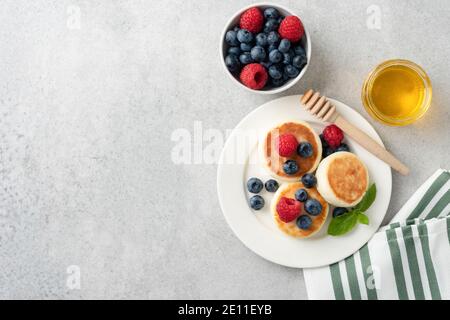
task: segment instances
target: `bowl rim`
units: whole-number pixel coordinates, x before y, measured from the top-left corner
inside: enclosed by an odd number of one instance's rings
[[[269,2],[261,2],[248,5],[242,8],[237,11],[230,17],[225,25],[221,34],[220,51],[221,63],[225,71],[235,84],[236,84],[250,92],[256,93],[264,95],[277,94],[289,89],[299,81],[303,77],[307,70],[310,64],[311,60],[311,40],[310,35],[302,20],[304,30],[306,39],[307,47],[306,54],[308,62],[296,78],[292,79],[286,83],[282,87],[266,90],[255,90],[248,87],[243,84],[237,79],[231,73],[226,66],[225,61],[224,49],[225,45],[225,35],[233,21],[245,11],[251,8],[256,7],[273,7],[287,12],[291,15],[296,15],[291,9],[286,7],[282,5],[276,4]]]

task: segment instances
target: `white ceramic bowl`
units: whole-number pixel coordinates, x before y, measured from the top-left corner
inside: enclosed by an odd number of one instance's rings
[[[249,91],[261,94],[275,94],[280,93],[290,88],[300,80],[306,72],[311,60],[311,42],[309,32],[304,24],[305,33],[300,42],[305,50],[307,57],[307,63],[296,78],[288,80],[283,86],[276,88],[257,90],[250,89],[241,83],[239,79],[232,74],[228,69],[225,63],[226,54],[229,47],[225,40],[225,35],[227,31],[238,25],[241,14],[248,9],[253,7],[257,7],[263,10],[266,8],[271,7],[276,8],[283,16],[296,15],[293,11],[282,6],[271,3],[256,3],[241,9],[233,15],[225,26],[221,36],[220,53],[221,62],[226,72],[232,80],[233,82]],[[298,17],[302,20],[302,16]]]

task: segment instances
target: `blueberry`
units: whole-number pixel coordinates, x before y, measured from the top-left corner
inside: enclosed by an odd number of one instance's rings
[[[254,61],[259,62],[264,61],[266,57],[266,53],[263,47],[259,46],[256,46],[251,49],[251,56]]]
[[[299,72],[299,70],[295,67],[291,65],[286,65],[284,69],[285,75],[286,73],[289,78],[294,78],[298,76]]]
[[[293,66],[299,69],[302,69],[307,62],[306,57],[298,55],[294,57],[292,63]]]
[[[319,215],[322,211],[322,206],[320,202],[315,199],[308,199],[305,203],[304,207],[306,212],[313,216],[315,216]]]
[[[299,169],[297,162],[293,160],[287,160],[283,166],[283,171],[288,175],[293,175],[297,173]]]
[[[264,32],[268,33],[272,31],[276,31],[278,28],[279,24],[277,20],[275,19],[270,19],[268,20],[267,20],[264,26]]]
[[[270,180],[269,180],[265,183],[265,187],[268,192],[276,192],[278,190],[279,186],[278,182],[272,179]]]
[[[233,54],[228,54],[225,59],[225,63],[227,67],[230,72],[235,72],[239,70],[240,66],[239,60],[238,60],[237,56]]]
[[[271,31],[268,35],[267,40],[269,45],[274,45],[278,44],[279,40],[280,40],[280,36],[279,36],[278,32],[274,31]]]
[[[269,68],[268,72],[270,77],[274,79],[281,79],[283,75],[282,73],[282,69],[277,65],[273,65]]]
[[[239,59],[241,63],[245,65],[248,64],[252,63],[253,61],[253,60],[250,53],[249,52],[245,52],[239,56]]]
[[[327,147],[324,149],[323,158],[325,158],[336,152],[336,150],[330,147]]]
[[[285,82],[285,80],[283,78],[279,79],[277,79],[271,78],[271,82],[274,87],[278,87],[282,86]]]
[[[322,145],[322,147],[326,148],[327,146],[328,148],[328,144],[324,138],[323,134],[321,134],[319,135]]]
[[[261,196],[257,195],[252,197],[251,197],[249,201],[250,205],[251,208],[255,210],[260,210],[264,207],[265,203],[264,199]]]
[[[237,56],[235,57],[239,57],[239,56],[241,52],[240,48],[238,47],[230,47],[228,50],[228,54],[233,54]]]
[[[313,154],[313,149],[312,145],[308,142],[303,142],[299,144],[297,148],[297,154],[302,157],[304,158],[308,158],[312,156]]]
[[[256,37],[256,44],[259,46],[265,47],[268,44],[267,39],[267,34],[263,33],[259,33]]]
[[[306,188],[312,188],[317,185],[317,180],[315,176],[312,174],[308,173],[302,176],[301,181]]]
[[[336,150],[336,152],[350,152],[349,146],[345,143],[341,143],[341,144]]]
[[[253,41],[253,36],[251,32],[245,29],[240,29],[237,33],[237,38],[239,42],[244,43],[249,43]]]
[[[279,25],[280,23],[281,25],[281,23],[285,17],[284,16],[280,16],[277,20]]]
[[[269,53],[269,60],[274,63],[278,63],[279,62],[283,59],[283,55],[280,51],[275,49]]]
[[[237,32],[233,30],[228,30],[225,36],[225,40],[228,45],[233,46],[237,46],[239,43],[237,37]]]
[[[304,49],[301,45],[298,45],[294,47],[295,56],[296,55],[297,55],[306,57],[306,53]]]
[[[251,48],[252,50],[252,45],[247,43],[241,43],[240,46],[240,50],[243,52],[250,52]]]
[[[259,63],[266,68],[268,70],[272,64],[270,61],[264,61]]]
[[[300,189],[296,191],[295,196],[296,200],[300,201],[301,202],[305,202],[307,200],[308,196],[308,194],[306,190],[304,189]]]
[[[305,215],[301,215],[301,216],[297,218],[296,223],[297,227],[300,229],[305,230],[309,229],[312,224],[312,220],[309,216]]]
[[[261,180],[257,178],[250,178],[247,183],[247,188],[250,193],[258,194],[263,188],[263,184]]]
[[[278,19],[279,15],[279,13],[276,8],[271,7],[264,9],[264,15],[265,19]]]
[[[275,44],[271,44],[270,46],[269,44],[268,51],[269,53],[275,50],[279,51],[278,50],[278,46]]]
[[[289,52],[289,51],[291,44],[289,40],[287,39],[282,39],[280,43],[278,48],[280,52],[285,53]]]
[[[334,208],[333,213],[333,218],[335,218],[339,216],[343,215],[348,212],[348,209],[347,208],[343,208],[337,207],[338,208]]]
[[[293,56],[292,55],[290,52],[286,52],[288,53],[283,53],[283,64],[287,65],[291,64]]]

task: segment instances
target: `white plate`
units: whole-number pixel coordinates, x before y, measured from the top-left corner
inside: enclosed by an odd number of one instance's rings
[[[358,155],[368,167],[371,182],[376,183],[377,187],[377,198],[367,213],[370,219],[370,226],[358,225],[349,234],[339,237],[331,237],[326,233],[331,215],[331,211],[325,225],[318,234],[308,239],[297,239],[284,234],[276,226],[270,213],[270,204],[273,194],[263,191],[259,194],[265,199],[266,205],[261,211],[253,211],[248,205],[249,194],[246,189],[246,182],[249,177],[258,177],[265,181],[271,177],[260,164],[257,153],[257,145],[258,137],[269,129],[283,122],[301,120],[309,122],[319,134],[325,125],[316,120],[300,106],[300,96],[290,96],[271,101],[263,105],[252,112],[241,121],[233,131],[227,141],[221,155],[218,168],[217,179],[218,196],[223,213],[229,225],[240,240],[251,250],[265,259],[284,266],[299,268],[309,268],[322,266],[334,263],[343,259],[357,251],[370,239],[380,226],[388,207],[391,194],[392,180],[390,167],[346,136],[346,140],[352,152]],[[340,113],[352,123],[357,126],[381,144],[381,139],[371,125],[358,113],[346,105],[330,98]]]

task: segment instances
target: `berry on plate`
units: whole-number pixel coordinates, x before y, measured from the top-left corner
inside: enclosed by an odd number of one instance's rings
[[[256,44],[259,46],[263,47],[267,46],[268,43],[267,38],[267,34],[265,33],[259,33],[256,37]]]
[[[308,173],[304,175],[303,175],[301,179],[301,181],[305,186],[307,188],[311,188],[315,187],[317,183],[317,179],[316,178],[313,174]]]
[[[283,157],[289,157],[295,153],[297,149],[298,145],[298,142],[295,136],[291,134],[288,133],[278,136],[275,142],[276,151],[277,150],[279,155]]]
[[[298,69],[292,65],[286,65],[284,69],[285,74],[290,78],[294,78],[297,77],[299,73],[300,73]]]
[[[304,207],[306,212],[313,216],[318,216],[322,211],[322,206],[320,202],[315,199],[308,199],[305,203]]]
[[[249,203],[251,208],[255,210],[260,210],[264,207],[265,203],[264,199],[261,196],[257,195],[250,198]]]
[[[239,43],[237,39],[237,32],[233,30],[228,30],[225,36],[225,41],[226,41],[228,45],[233,46],[237,46]]]
[[[241,64],[246,65],[254,62],[253,61],[253,60],[250,53],[248,52],[244,52],[239,56],[239,60]]]
[[[298,42],[302,37],[304,33],[304,29],[303,25],[301,21],[298,17],[294,16],[286,16],[282,21],[278,30],[278,31],[282,38],[287,39],[292,42]]]
[[[257,90],[262,89],[266,84],[268,79],[268,75],[266,69],[260,64],[256,63],[252,63],[245,66],[242,70],[240,75],[240,79],[243,84],[248,87],[252,89]]]
[[[300,202],[290,198],[282,197],[279,201],[276,206],[276,210],[281,221],[288,223],[294,221],[301,213],[301,208],[302,206]]]
[[[279,51],[283,53],[287,53],[289,51],[291,44],[289,40],[287,39],[282,39],[280,42],[278,49]]]
[[[241,52],[241,49],[237,46],[233,46],[228,49],[228,54],[232,54],[237,56],[235,57],[239,57],[239,56]]]
[[[344,135],[341,129],[340,128],[333,124],[328,126],[323,130],[323,137],[326,142],[330,147],[334,149],[338,148],[341,144],[343,139],[344,139]]]
[[[346,208],[336,207],[335,209],[334,207],[333,214],[332,213],[334,219],[335,218],[339,216],[343,215],[348,212],[348,209]]]
[[[279,25],[278,21],[275,19],[271,19],[267,20],[264,26],[263,32],[268,33],[272,31],[276,31],[278,29]]]
[[[225,63],[230,72],[234,73],[235,72],[239,70],[240,66],[239,60],[238,60],[237,56],[233,54],[228,54],[225,59]]]
[[[307,215],[302,215],[297,219],[296,223],[297,227],[303,230],[305,230],[309,229],[312,224],[312,219]]]
[[[297,162],[294,160],[289,160],[285,162],[283,166],[283,171],[288,175],[295,175],[299,170],[299,168]]]
[[[246,29],[251,32],[254,33],[258,33],[262,28],[264,22],[264,18],[259,8],[255,7],[254,7],[247,10],[241,15],[240,20],[240,28],[242,29]]]
[[[277,9],[273,8],[274,7],[269,7],[264,10],[264,15],[265,19],[278,19],[280,15]]]
[[[240,43],[249,43],[253,41],[253,36],[251,32],[245,29],[240,29],[237,33],[237,38]]]
[[[263,188],[263,184],[261,180],[257,178],[250,178],[247,183],[247,188],[250,193],[258,194]]]
[[[341,144],[336,150],[336,152],[342,152],[342,151],[346,152],[350,152],[350,150],[349,146],[345,143],[341,143]]]
[[[313,148],[310,142],[303,142],[301,143],[300,143],[297,149],[297,154],[302,157],[304,158],[308,158],[312,156],[313,154]]]
[[[257,62],[261,62],[265,60],[266,56],[266,53],[263,47],[259,46],[256,46],[251,49],[251,56],[253,60]]]
[[[269,61],[273,63],[279,63],[283,58],[283,54],[277,49],[273,49],[275,50],[270,51],[269,56]]]
[[[279,187],[279,185],[277,181],[272,179],[267,181],[266,180],[265,187],[268,192],[272,192],[272,193],[277,191]]]
[[[269,76],[273,79],[281,79],[283,75],[282,70],[278,65],[273,65],[269,67]]]
[[[268,39],[267,37],[268,43],[270,45],[277,45],[280,40],[280,35],[275,31],[271,31],[268,35]]]

